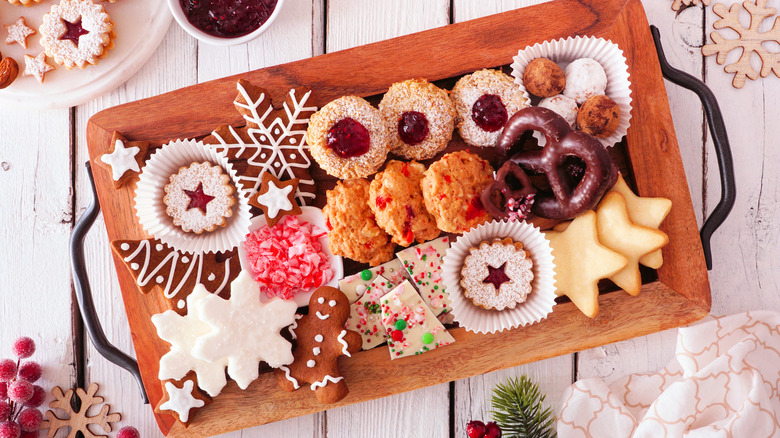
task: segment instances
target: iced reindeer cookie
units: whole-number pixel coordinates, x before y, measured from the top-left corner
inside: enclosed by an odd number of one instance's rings
[[[423,301],[409,282],[406,281],[381,298],[382,323],[387,333],[387,338],[391,359],[396,359],[419,354],[453,343],[455,340],[449,333],[428,306]]]
[[[290,365],[281,367],[275,371],[279,385],[288,392],[299,389],[302,384],[308,384],[320,403],[334,403],[345,397],[349,392],[345,381],[339,370],[338,357],[348,356],[361,350],[361,337],[357,332],[343,328],[349,316],[349,303],[345,295],[337,289],[325,286],[315,290],[309,302],[309,313],[298,320],[296,328],[291,327],[290,332],[297,344],[294,353],[294,360]]]

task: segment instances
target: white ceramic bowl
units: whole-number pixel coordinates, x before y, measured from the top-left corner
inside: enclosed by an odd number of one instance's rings
[[[328,246],[327,234],[320,238],[322,245],[323,252],[328,256],[334,276],[330,281],[323,285],[338,288],[338,280],[344,277],[343,262],[342,257],[332,254]],[[319,208],[308,206],[301,207],[302,213],[297,216],[301,222],[307,222],[322,230],[327,230],[324,216],[322,212]],[[243,270],[252,275],[252,271],[248,267],[250,264],[243,243],[238,245],[238,253]],[[294,300],[299,307],[307,306],[310,298],[316,288],[314,288],[307,292],[300,292],[294,296]],[[253,218],[249,229],[249,233],[258,230],[266,225],[266,219],[264,214]],[[261,303],[270,301],[263,292],[260,296]]]
[[[254,31],[243,36],[232,38],[223,38],[210,35],[198,29],[189,22],[182,8],[179,0],[167,0],[169,8],[176,22],[189,34],[199,40],[211,45],[220,46],[229,46],[243,44],[248,42],[256,38],[270,27],[279,14],[284,4],[284,0],[278,0],[275,8],[266,22]]]

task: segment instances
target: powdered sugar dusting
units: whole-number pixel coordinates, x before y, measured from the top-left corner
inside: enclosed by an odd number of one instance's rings
[[[163,200],[167,207],[165,212],[172,217],[174,225],[180,226],[183,230],[198,233],[205,231],[213,231],[218,226],[225,225],[225,218],[232,216],[232,207],[236,202],[234,194],[235,189],[230,183],[230,177],[224,173],[220,166],[205,162],[203,163],[194,163],[188,167],[181,168],[178,173],[171,175],[169,184],[164,187],[165,195]],[[198,208],[188,208],[191,198],[184,190],[193,191],[202,183],[203,193],[214,197],[207,205],[205,214]]]
[[[54,69],[55,68],[46,62],[46,53],[41,53],[35,57],[28,55],[24,55],[25,65],[25,70],[22,76],[33,76],[37,79],[39,83],[43,83],[45,74],[46,73]]]
[[[23,48],[27,49],[27,37],[36,33],[36,31],[26,25],[24,17],[20,17],[14,24],[8,25],[4,25],[4,27],[7,31],[8,35],[5,41],[8,44],[19,43]]]
[[[481,243],[479,247],[470,251],[470,255],[465,260],[460,283],[464,290],[464,295],[473,301],[475,305],[489,309],[502,310],[506,308],[514,309],[518,303],[524,302],[531,291],[531,283],[534,277],[532,262],[525,252],[509,240],[495,240],[491,243],[487,242]],[[497,292],[492,283],[485,283],[484,279],[488,276],[488,264],[494,268],[499,268],[504,265],[504,272],[511,280],[501,284]]]
[[[113,23],[104,8],[90,0],[62,0],[59,4],[53,5],[49,13],[45,14],[40,27],[41,41],[47,55],[53,57],[56,62],[69,68],[76,66],[83,68],[88,64],[96,64],[98,60],[112,43],[112,35]],[[89,33],[80,36],[78,46],[69,40],[59,38],[68,30],[63,20],[73,23],[81,22],[81,26]]]

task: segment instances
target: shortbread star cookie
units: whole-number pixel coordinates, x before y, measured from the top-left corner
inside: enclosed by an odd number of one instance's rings
[[[115,190],[126,184],[132,178],[140,173],[145,161],[150,146],[150,142],[140,141],[130,142],[118,132],[114,132],[108,152],[101,155],[98,163],[102,165],[110,172]]]
[[[25,18],[21,16],[16,22],[10,25],[5,25],[3,26],[6,30],[8,34],[5,42],[9,45],[15,43],[21,45],[24,49],[28,49],[27,40],[28,37],[36,33],[36,31],[26,25]]]
[[[163,382],[163,397],[155,408],[155,412],[162,413],[171,413],[180,422],[184,424],[185,428],[189,425],[195,411],[211,403],[210,399],[198,389],[195,383],[194,375],[191,372],[185,379],[180,382],[167,381]]]
[[[544,233],[550,242],[555,265],[556,292],[558,296],[566,295],[585,315],[591,318],[595,317],[599,312],[598,295],[598,280],[612,276],[627,265],[628,261],[623,255],[611,250],[599,242],[596,221],[596,213],[591,210],[571,221],[565,231],[551,231]]]
[[[641,292],[641,277],[638,265],[640,257],[658,250],[668,242],[668,236],[661,231],[636,225],[630,220],[625,200],[619,192],[609,192],[601,201],[596,211],[599,240],[607,247],[627,257],[628,263],[623,269],[609,277],[616,285],[630,294],[636,296]]]
[[[25,65],[25,69],[22,76],[34,76],[42,85],[46,73],[55,69],[55,68],[46,62],[46,53],[41,53],[35,57],[28,55],[24,55]]]
[[[668,199],[660,197],[640,197],[634,194],[628,186],[621,174],[610,192],[617,192],[624,196],[631,221],[638,225],[654,229],[658,229],[670,211],[672,206],[672,201]],[[640,258],[639,263],[650,268],[657,269],[661,267],[663,263],[663,259],[661,250],[657,250]]]
[[[297,178],[283,182],[271,174],[267,172],[262,175],[262,183],[256,194],[251,197],[249,201],[250,205],[260,208],[263,212],[266,218],[266,222],[269,227],[273,227],[284,215],[300,215],[302,211],[295,199],[299,180]]]
[[[102,5],[96,4],[91,0],[62,0],[59,4],[53,5],[48,13],[43,16],[42,23],[39,29],[41,36],[41,43],[47,55],[53,58],[55,62],[69,69],[76,67],[83,68],[90,64],[94,65],[104,56],[106,51],[113,47],[113,23]]]

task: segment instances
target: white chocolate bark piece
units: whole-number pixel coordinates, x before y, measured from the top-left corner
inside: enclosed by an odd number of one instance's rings
[[[350,306],[350,316],[344,327],[357,332],[363,337],[362,350],[368,350],[382,344],[386,341],[386,331],[382,325],[381,308],[381,298],[394,288],[393,284],[379,274],[371,283],[363,295]]]
[[[398,252],[396,256],[402,263],[421,296],[436,316],[451,313],[449,293],[447,291],[442,279],[442,270],[443,258],[450,245],[450,237],[444,236],[428,242],[414,246]]]
[[[339,280],[339,288],[347,297],[352,304],[366,292],[367,288],[374,280],[379,275],[383,276],[387,281],[395,285],[399,284],[406,279],[406,271],[404,270],[400,260],[396,259],[392,259],[384,264],[365,270],[353,275],[351,275]]]
[[[419,354],[456,342],[453,338],[418,294],[410,282],[405,281],[381,298],[382,323],[387,333],[387,339],[391,360]]]

